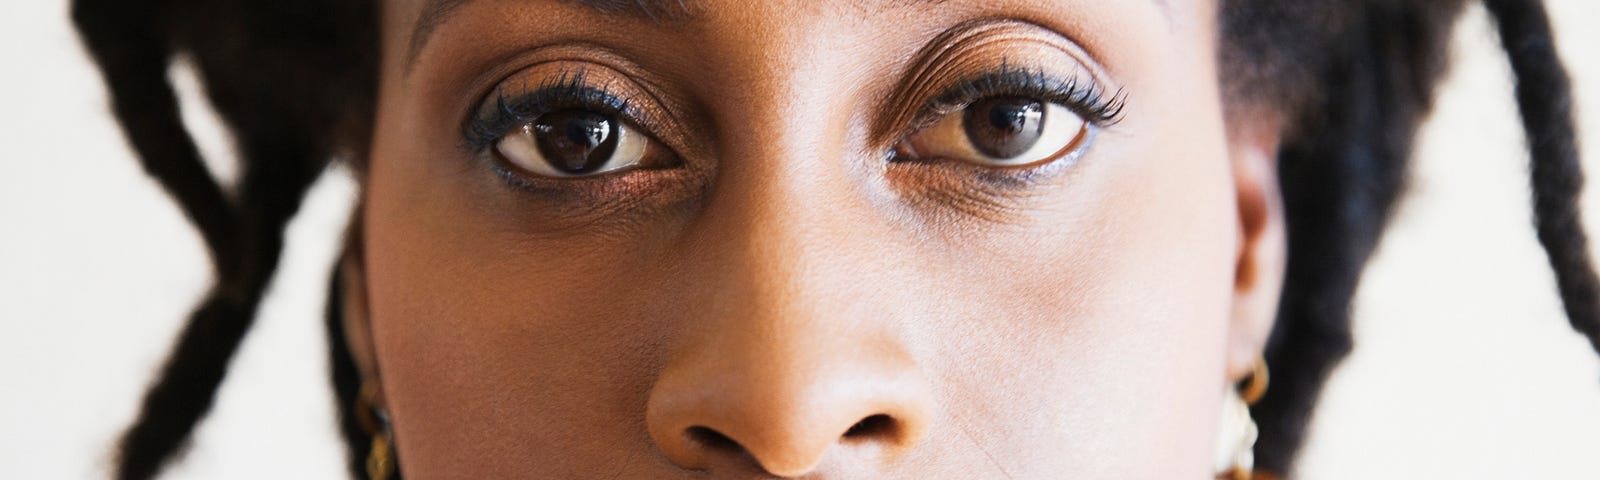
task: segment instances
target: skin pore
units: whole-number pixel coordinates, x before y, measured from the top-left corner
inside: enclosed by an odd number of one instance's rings
[[[629,1],[455,0],[445,10],[424,0],[386,2],[378,109],[361,210],[362,251],[349,311],[349,341],[365,378],[381,386],[403,474],[418,478],[1210,478],[1222,393],[1251,370],[1272,324],[1284,262],[1282,207],[1275,181],[1276,122],[1223,104],[1217,67],[1215,3],[1196,0],[920,1],[704,0],[639,11]],[[1040,162],[995,167],[961,159],[937,126],[966,107],[993,98],[1043,100],[1045,127],[1065,124],[1072,140]],[[594,111],[646,144],[635,165],[584,177],[552,177],[505,145],[544,113]]]

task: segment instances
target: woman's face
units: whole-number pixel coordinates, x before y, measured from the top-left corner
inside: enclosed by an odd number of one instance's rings
[[[366,317],[357,320],[350,340],[367,375],[381,384],[404,473],[415,478],[1209,478],[1223,392],[1253,364],[1273,315],[1283,256],[1269,122],[1226,122],[1219,90],[1215,4],[1198,0],[769,0],[396,0],[385,4],[382,82],[363,210]]]

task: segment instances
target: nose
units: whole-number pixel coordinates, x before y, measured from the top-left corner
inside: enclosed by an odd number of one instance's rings
[[[760,95],[732,95],[715,102],[718,111],[739,121],[730,123],[719,150],[716,185],[682,243],[685,304],[694,304],[692,316],[674,324],[678,329],[649,394],[645,413],[649,435],[666,458],[681,468],[736,475],[758,469],[768,475],[790,478],[825,470],[869,471],[909,452],[924,439],[938,406],[914,354],[915,307],[911,270],[925,267],[890,248],[893,230],[873,214],[851,160],[847,130],[853,112],[819,93],[836,91],[823,48],[792,48],[782,32],[794,33],[793,26],[771,25],[775,35],[733,42],[728,57],[748,60],[726,74]]]
[[[927,379],[915,359],[914,306],[907,268],[892,255],[878,249],[842,249],[871,229],[843,229],[842,206],[819,207],[805,200],[848,198],[842,182],[787,182],[783,173],[746,176],[779,181],[724,183],[724,195],[707,206],[705,236],[684,243],[698,247],[683,278],[696,279],[687,290],[695,311],[682,322],[649,395],[646,413],[648,432],[664,456],[682,468],[715,472],[744,472],[756,468],[770,475],[789,478],[805,475],[825,464],[839,464],[848,471],[870,466],[863,462],[888,462],[922,441],[936,407]],[[829,452],[840,452],[839,461],[829,462]]]
[[[738,470],[752,465],[775,477],[797,477],[816,470],[831,449],[849,449],[889,456],[915,445],[924,435],[932,406],[923,380],[909,361],[892,343],[847,338],[791,337],[758,328],[717,334],[719,341],[702,343],[672,359],[651,392],[647,413],[649,433],[665,456],[680,467],[698,470]]]

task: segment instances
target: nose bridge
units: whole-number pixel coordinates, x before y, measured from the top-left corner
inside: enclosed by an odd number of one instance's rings
[[[928,387],[895,326],[901,314],[886,295],[894,261],[871,248],[870,239],[884,232],[851,179],[845,139],[849,123],[847,102],[839,98],[825,59],[806,45],[760,37],[730,53],[741,70],[724,74],[743,89],[713,101],[721,132],[716,185],[689,238],[685,277],[695,279],[694,310],[651,391],[647,413],[650,434],[667,457],[684,468],[715,469],[730,463],[751,463],[768,473],[785,477],[802,475],[818,466],[829,449],[871,444],[887,452],[899,451],[921,440],[934,407]]]
[[[828,281],[835,274],[860,275],[861,271],[839,272],[840,268],[851,270],[891,259],[873,258],[865,239],[884,232],[881,218],[873,212],[864,182],[865,162],[851,145],[852,116],[862,109],[853,100],[846,58],[822,53],[831,50],[834,36],[795,34],[820,27],[799,22],[773,30],[768,47],[756,42],[748,46],[744,85],[750,85],[746,97],[726,106],[731,134],[723,135],[717,192],[708,213],[742,223],[737,229],[746,233],[748,263],[782,269],[795,280]],[[790,290],[826,286],[789,282]],[[786,34],[799,38],[794,41],[783,41]]]
[[[706,61],[707,77],[716,79],[701,96],[707,99],[719,125],[719,176],[746,179],[778,179],[772,173],[785,173],[784,180],[821,179],[825,168],[837,170],[845,153],[851,115],[858,109],[851,103],[851,57],[837,54],[839,44],[847,41],[829,16],[806,13],[820,7],[809,0],[778,0],[752,3],[748,8],[726,9],[708,17],[709,33],[706,40],[716,61]],[[719,181],[719,187],[736,187]]]
[[[710,256],[706,263],[718,266],[709,273],[727,283],[720,288],[721,298],[738,298],[733,317],[766,317],[774,320],[830,316],[820,310],[871,308],[850,298],[863,292],[842,287],[872,260],[858,242],[880,228],[853,178],[847,143],[851,106],[839,93],[838,76],[831,73],[840,60],[818,53],[829,37],[805,34],[807,17],[784,12],[804,7],[802,2],[783,0],[759,3],[749,10],[776,10],[756,15],[726,19],[767,33],[712,43],[728,46],[717,54],[729,59],[717,62],[720,77],[741,88],[713,100],[720,131],[715,187],[699,223],[697,244]],[[786,24],[774,20],[797,18]]]

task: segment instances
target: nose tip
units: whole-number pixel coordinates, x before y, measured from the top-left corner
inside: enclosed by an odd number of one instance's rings
[[[815,371],[790,376],[778,375],[746,376],[737,371],[716,375],[681,374],[662,378],[653,390],[647,414],[650,434],[667,458],[682,468],[698,470],[757,468],[769,475],[788,478],[804,475],[817,469],[829,451],[836,448],[883,451],[889,455],[917,444],[926,432],[931,404],[921,381],[906,375],[875,375],[858,371],[821,374]]]
[[[682,452],[672,460],[690,468],[705,469],[718,462],[751,462],[766,473],[781,477],[796,477],[811,472],[820,464],[827,451],[835,444],[857,445],[867,443],[878,443],[886,446],[903,445],[908,438],[899,421],[889,415],[880,413],[868,416],[852,425],[834,442],[806,441],[807,434],[789,435],[779,434],[776,441],[747,442],[751,447],[711,427],[700,425],[690,427],[683,432],[688,442],[683,446],[693,451]],[[820,440],[828,440],[831,434],[819,433]]]

